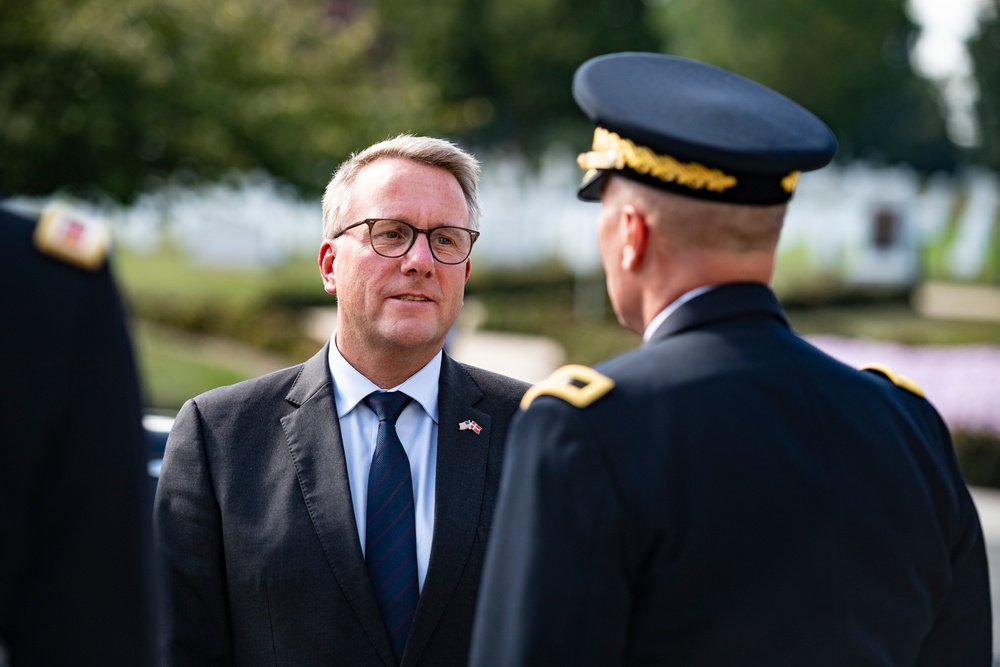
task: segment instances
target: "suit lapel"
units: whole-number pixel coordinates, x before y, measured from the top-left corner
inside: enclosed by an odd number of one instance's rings
[[[488,458],[493,439],[490,415],[473,407],[483,396],[482,391],[462,367],[445,354],[442,364],[440,384],[437,465],[435,488],[435,517],[432,547],[427,574],[414,619],[404,658],[404,665],[416,664],[461,577],[477,536],[485,487]],[[483,429],[477,434],[473,429],[459,430],[459,423],[472,419]]]
[[[344,452],[328,365],[328,347],[324,349],[305,363],[287,397],[288,401],[300,407],[281,420],[301,490],[316,532],[330,566],[345,597],[385,664],[391,667],[396,664],[389,638],[384,626],[370,583],[359,541]]]

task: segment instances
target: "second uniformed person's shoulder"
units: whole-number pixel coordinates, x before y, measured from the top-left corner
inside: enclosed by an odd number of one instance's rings
[[[542,396],[554,396],[577,408],[586,408],[598,401],[612,390],[615,384],[611,378],[589,367],[580,365],[566,365],[556,370],[544,381],[531,387],[524,395],[521,401],[521,410],[527,409],[533,401]]]
[[[888,380],[894,385],[911,393],[921,398],[926,398],[923,391],[913,380],[906,376],[895,372],[888,367],[881,364],[872,363],[859,367],[861,371],[879,375]]]

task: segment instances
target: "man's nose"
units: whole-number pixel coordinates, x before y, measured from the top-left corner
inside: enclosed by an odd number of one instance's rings
[[[435,264],[435,260],[430,248],[430,240],[427,234],[418,233],[416,239],[411,247],[403,257],[403,271],[415,270],[419,272],[429,272]]]

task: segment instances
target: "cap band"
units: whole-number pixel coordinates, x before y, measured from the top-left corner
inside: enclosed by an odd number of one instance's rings
[[[801,172],[796,170],[781,177],[754,174],[738,177],[695,162],[683,162],[671,156],[657,153],[602,127],[596,127],[594,133],[593,150],[579,155],[576,161],[580,167],[587,170],[582,188],[589,184],[599,171],[622,171],[627,169],[654,182],[669,184],[681,191],[687,190],[704,197],[724,201],[746,201],[754,203],[775,203],[787,200],[795,190]],[[583,199],[596,199],[596,196],[582,196]],[[748,196],[747,192],[756,192],[756,196]],[[736,188],[731,196],[727,191]]]
[[[605,128],[597,127],[594,132],[593,151],[580,154],[577,161],[580,167],[586,169],[611,169],[620,170],[627,167],[641,174],[648,175],[665,182],[674,183],[696,190],[704,189],[720,193],[737,185],[736,177],[698,163],[685,163],[667,155],[661,155],[644,146],[638,145]]]

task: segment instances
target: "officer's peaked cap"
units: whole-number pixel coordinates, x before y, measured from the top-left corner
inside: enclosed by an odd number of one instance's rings
[[[792,195],[800,172],[817,169],[829,163],[836,150],[836,140],[830,129],[812,113],[781,94],[737,74],[685,58],[653,53],[618,53],[591,58],[577,69],[573,82],[573,96],[579,106],[596,125],[592,151],[579,155],[578,164],[588,170],[577,193],[581,200],[598,201],[604,176],[611,173],[674,192],[715,201],[768,205],[786,202]]]

